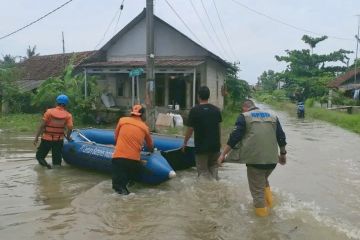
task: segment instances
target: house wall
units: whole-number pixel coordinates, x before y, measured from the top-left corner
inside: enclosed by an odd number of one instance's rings
[[[221,93],[221,88],[224,84],[225,78],[226,69],[215,61],[211,59],[207,59],[206,70],[206,85],[209,87],[210,91],[210,95],[209,102],[217,106],[221,109],[223,109],[224,105],[224,98]]]
[[[155,57],[170,56],[180,57],[197,56],[195,57],[204,56],[208,53],[192,41],[172,28],[160,21],[155,19],[154,24],[154,43]],[[123,59],[129,60],[144,59],[146,51],[146,24],[145,19],[143,19],[127,32],[120,37],[117,42],[108,49],[107,54],[107,61],[115,61],[120,59],[125,60]]]
[[[198,45],[171,27],[159,20],[155,18],[154,25],[155,32],[154,37],[155,57],[189,57],[191,58],[202,57],[206,57],[209,53]],[[146,51],[146,22],[144,18],[125,33],[108,49],[106,55],[107,61],[126,60],[144,60]],[[200,80],[197,80],[197,88],[203,85],[207,85],[210,89],[210,102],[222,109],[224,104],[223,97],[221,94],[221,88],[224,84],[224,81],[226,69],[220,64],[218,62],[208,58],[205,64],[203,64],[197,68],[197,74],[200,74]],[[118,105],[128,105],[131,100],[131,96],[126,97],[116,97]],[[191,87],[188,83],[186,94],[191,93],[191,98],[187,97],[186,104],[187,106],[192,105],[192,94]],[[140,96],[145,96],[145,79],[140,86]],[[168,101],[168,92],[166,92],[165,105],[170,104]],[[131,92],[131,82],[128,80],[128,92]],[[113,85],[113,89],[116,89],[116,81],[111,83],[111,79],[109,83]],[[168,84],[169,79],[166,79],[166,84]]]

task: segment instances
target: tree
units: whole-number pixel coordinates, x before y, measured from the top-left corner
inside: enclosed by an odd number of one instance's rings
[[[7,54],[3,56],[3,60],[0,61],[0,65],[7,66],[5,67],[14,66],[16,62],[16,60],[15,62],[16,57],[9,55],[11,54]]]
[[[297,98],[319,97],[327,92],[327,83],[335,77],[337,73],[346,71],[349,59],[347,56],[351,51],[341,49],[328,54],[311,54],[308,49],[303,49],[301,50],[286,50],[286,56],[274,56],[279,61],[283,61],[287,63],[286,70],[279,74],[279,77],[285,81],[284,87],[287,91],[289,96]],[[326,35],[320,38],[312,38],[306,35],[304,35],[302,39],[306,42],[313,48],[320,42],[326,39]],[[347,65],[345,66],[334,65],[339,62]]]
[[[263,90],[269,92],[271,92],[277,89],[279,81],[279,77],[277,73],[276,74],[273,70],[269,70],[266,72],[265,70],[259,78],[258,76],[258,84],[261,85]]]
[[[15,67],[8,63],[2,64],[0,64],[0,100],[2,103],[2,111],[5,112],[11,111],[12,112],[17,112],[19,111],[21,107],[18,101],[19,99],[20,91],[18,87],[15,82],[19,75],[19,72]]]
[[[32,57],[35,56],[39,56],[39,53],[36,53],[36,45],[35,45],[31,48],[29,45],[26,51],[26,57],[27,59]]]
[[[302,39],[305,43],[309,44],[311,50],[311,54],[313,54],[313,48],[315,48],[318,43],[328,38],[327,36],[323,36],[318,38],[314,38],[307,35],[303,35]]]
[[[229,105],[229,102],[231,102],[231,106],[234,107],[238,105],[240,103],[250,95],[250,88],[248,84],[245,80],[242,80],[237,77],[237,73],[239,70],[238,63],[234,63],[230,65],[233,67],[227,69],[227,71],[225,81],[226,87],[229,94],[225,98],[225,105]]]
[[[82,73],[74,76],[73,71],[74,69],[72,60],[68,66],[65,69],[63,76],[59,77],[53,77],[46,80],[38,89],[35,95],[32,100],[33,105],[40,108],[45,109],[50,107],[54,105],[55,98],[60,94],[65,94],[69,97],[70,101],[69,110],[73,113],[76,118],[81,119],[81,121],[86,122],[91,118],[91,109],[98,99],[99,95],[99,92],[97,88],[96,79],[93,77],[87,77],[88,91],[88,95],[86,99],[85,98],[84,89],[85,79]]]

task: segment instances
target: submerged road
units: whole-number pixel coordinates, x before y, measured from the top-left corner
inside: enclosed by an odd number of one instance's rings
[[[130,189],[136,193],[122,198],[112,192],[110,176],[77,169],[66,165],[57,169],[47,170],[38,166],[34,158],[35,150],[32,146],[33,135],[0,132],[0,239],[149,239],[267,239],[360,239],[360,136],[324,122],[306,119],[301,120],[282,112],[276,112],[287,135],[288,164],[284,166],[278,166],[269,179],[275,196],[275,206],[268,218],[257,218],[253,212],[252,201],[248,187],[244,165],[226,163],[219,173],[221,178],[220,182],[197,181],[195,169],[177,172],[177,178],[157,186],[146,186],[137,184]],[[260,104],[261,108],[269,108]]]

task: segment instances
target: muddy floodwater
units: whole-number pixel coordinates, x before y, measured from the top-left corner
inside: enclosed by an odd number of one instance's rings
[[[219,173],[221,180],[217,182],[197,181],[195,169],[179,171],[176,178],[156,186],[136,184],[130,188],[133,193],[124,198],[112,192],[110,176],[75,168],[65,164],[60,168],[48,170],[39,166],[34,157],[36,149],[32,146],[33,134],[9,133],[0,129],[0,240],[15,239],[119,239],[123,240],[132,239],[186,240],[237,239],[269,240],[282,239],[325,239],[329,240],[360,239],[360,136],[324,122],[307,119],[301,120],[282,112],[276,112],[287,135],[288,165],[277,167],[269,179],[274,193],[275,205],[269,218],[258,218],[254,214],[246,176],[246,169],[243,165],[226,163]]]

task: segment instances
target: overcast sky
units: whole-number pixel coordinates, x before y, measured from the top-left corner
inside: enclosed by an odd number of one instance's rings
[[[314,53],[327,53],[341,49],[356,51],[356,41],[354,36],[357,32],[358,20],[357,14],[360,14],[360,0],[215,0],[218,11],[226,33],[228,37],[224,34],[212,0],[202,0],[214,27],[212,28],[200,0],[167,0],[171,4],[195,35],[190,32],[168,6],[165,0],[155,0],[155,14],[195,41],[200,40],[202,46],[229,61],[240,61],[241,72],[240,77],[252,84],[256,83],[259,75],[264,71],[271,69],[278,71],[284,70],[285,65],[275,60],[274,55],[284,55],[286,50],[309,48],[301,40],[302,35],[306,34],[316,37],[323,35],[329,35],[328,39],[318,45]],[[122,0],[74,0],[69,4],[35,24],[7,38],[0,40],[0,56],[7,54],[18,56],[24,56],[28,46],[37,46],[37,52],[42,55],[62,53],[61,31],[65,33],[65,44],[66,52],[84,51],[98,49],[118,31],[142,11],[146,4],[146,0],[124,0],[124,8],[118,23],[119,10]],[[33,21],[66,2],[68,0],[1,0],[0,29],[0,37],[5,35]],[[205,26],[201,23],[190,2],[192,1]],[[351,55],[351,64],[355,57],[355,53]],[[321,34],[316,35],[303,30]],[[109,26],[107,34],[103,37]],[[206,31],[210,32],[210,38]]]

